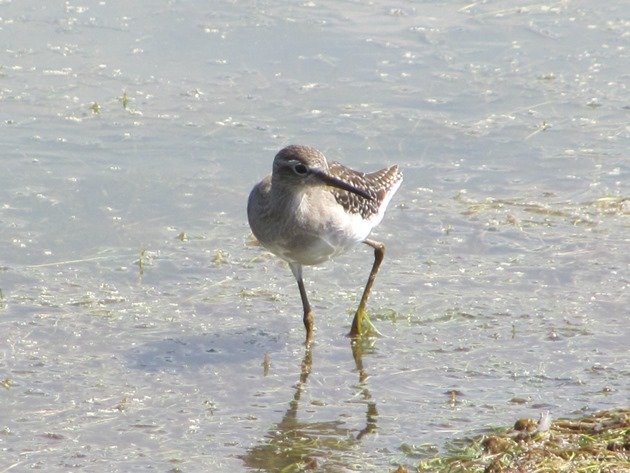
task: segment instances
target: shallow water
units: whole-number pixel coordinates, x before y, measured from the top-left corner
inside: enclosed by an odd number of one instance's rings
[[[0,106],[3,170],[0,174],[0,397],[0,470],[93,471],[277,471],[299,461],[317,465],[317,471],[383,471],[446,450],[449,441],[548,410],[556,418],[628,404],[628,272],[628,9],[621,4],[497,2],[308,2],[304,3],[102,2],[0,2]],[[387,255],[369,306],[381,336],[353,349],[345,336],[371,263],[371,252],[365,247],[304,273],[316,314],[316,345],[305,353],[298,291],[287,266],[252,244],[244,209],[250,187],[270,170],[274,152],[291,142],[315,145],[332,158],[364,171],[399,162],[406,179],[374,237],[387,244]]]

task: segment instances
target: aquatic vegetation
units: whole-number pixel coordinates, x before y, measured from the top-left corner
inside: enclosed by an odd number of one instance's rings
[[[565,221],[574,226],[583,225],[594,228],[603,217],[615,217],[628,215],[630,199],[623,196],[604,196],[591,201],[579,202],[538,202],[516,198],[510,199],[503,199],[490,197],[480,200],[471,199],[465,196],[465,192],[461,192],[453,198],[467,207],[461,214],[468,216],[486,214],[490,215],[491,221],[497,226],[506,224],[521,229],[534,226],[551,226],[560,221]],[[505,219],[498,218],[497,215],[505,215]]]
[[[139,269],[139,274],[141,277],[144,273],[144,269],[147,261],[147,252],[146,248],[142,247],[139,253],[139,257],[135,262],[137,265]]]
[[[123,108],[126,110],[127,110],[129,103],[130,100],[126,90],[122,92],[124,93],[123,94],[119,99]]]
[[[455,473],[481,472],[488,473],[533,472],[547,473],[564,471],[571,472],[615,472],[630,471],[630,408],[599,412],[577,420],[561,419],[550,422],[545,418],[538,422],[532,419],[521,419],[516,422],[513,429],[507,429],[467,440],[448,454],[423,461],[418,465],[418,471],[444,472]]]

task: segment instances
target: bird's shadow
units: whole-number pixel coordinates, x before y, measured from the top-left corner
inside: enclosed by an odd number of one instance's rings
[[[171,337],[150,342],[129,350],[126,357],[131,368],[149,372],[171,371],[176,372],[199,368],[204,366],[221,364],[228,365],[245,363],[259,357],[261,352],[274,352],[282,349],[283,343],[279,336],[270,334],[258,329],[250,328],[232,332],[225,332],[209,333],[191,336]]]
[[[369,347],[369,341],[358,339],[350,342],[352,352],[358,377],[357,392],[366,406],[364,426],[359,430],[346,428],[344,420],[336,420],[312,422],[301,420],[299,415],[302,395],[306,387],[313,364],[313,350],[311,345],[307,345],[300,367],[299,380],[293,389],[293,393],[287,409],[281,420],[270,428],[261,443],[252,447],[241,457],[246,467],[262,471],[301,471],[305,469],[319,468],[324,461],[327,468],[343,468],[348,465],[347,453],[354,449],[365,435],[376,432],[378,413],[376,403],[372,398],[367,383],[368,376],[363,364],[363,354]]]

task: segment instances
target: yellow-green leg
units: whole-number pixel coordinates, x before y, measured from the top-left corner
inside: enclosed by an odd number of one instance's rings
[[[357,337],[365,333],[364,326],[364,320],[374,328],[368,318],[366,312],[367,301],[380,266],[384,258],[385,250],[385,244],[372,240],[367,239],[362,242],[374,248],[374,262],[367,282],[365,287],[357,310],[354,317],[350,333],[350,337]]]
[[[309,303],[302,276],[302,266],[297,263],[288,263],[297,281],[303,307],[303,320],[306,331],[306,337],[305,344],[310,345],[313,339],[314,325],[314,314]]]

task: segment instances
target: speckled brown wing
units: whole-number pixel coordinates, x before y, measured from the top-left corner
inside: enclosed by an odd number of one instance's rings
[[[363,219],[368,220],[380,213],[382,204],[389,202],[390,193],[396,190],[403,177],[396,164],[384,169],[370,173],[363,173],[348,168],[337,162],[333,162],[329,164],[329,171],[333,176],[367,192],[373,199],[369,200],[350,192],[335,188],[331,189],[337,202],[345,208],[347,212],[360,214]]]

